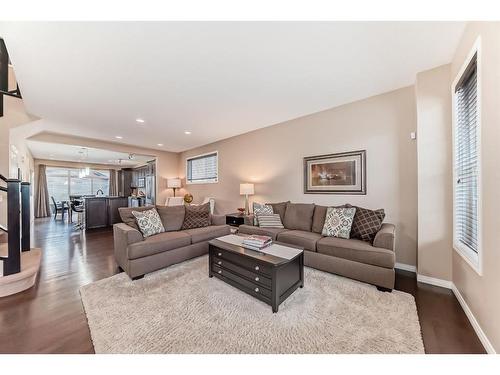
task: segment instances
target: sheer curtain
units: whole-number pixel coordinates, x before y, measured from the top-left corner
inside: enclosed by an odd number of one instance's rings
[[[39,172],[37,184],[36,188],[35,205],[35,215],[37,218],[46,217],[50,216],[50,207],[48,189],[47,184],[46,169],[46,165],[39,165]]]
[[[110,169],[109,172],[109,195],[112,196],[117,196],[118,194],[118,188],[117,171],[113,169]]]

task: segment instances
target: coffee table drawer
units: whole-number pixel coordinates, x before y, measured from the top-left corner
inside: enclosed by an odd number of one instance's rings
[[[213,273],[217,274],[217,275],[225,277],[253,291],[254,294],[262,295],[270,299],[271,297],[271,290],[264,287],[255,283],[251,282],[244,278],[226,269],[224,269],[212,263],[212,269]]]
[[[272,276],[272,271],[271,266],[267,265],[246,257],[238,255],[225,251],[221,249],[216,249],[213,255],[223,260],[227,260],[237,265],[241,266],[258,274],[263,274],[268,276]]]
[[[223,260],[222,258],[214,257],[213,259],[213,263],[218,266],[232,271],[237,274],[245,277],[253,281],[258,284],[271,288],[272,284],[271,279],[258,273],[253,272],[243,267],[237,265],[227,260]]]

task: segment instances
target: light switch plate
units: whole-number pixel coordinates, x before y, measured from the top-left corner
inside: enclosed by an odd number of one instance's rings
[[[416,132],[411,132],[410,135],[410,139],[412,139],[412,140],[416,139]]]

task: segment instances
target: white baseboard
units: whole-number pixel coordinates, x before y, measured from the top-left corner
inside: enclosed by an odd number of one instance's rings
[[[445,288],[451,289],[459,302],[463,310],[470,322],[473,328],[481,342],[488,354],[496,354],[496,351],[479,324],[463,297],[457,288],[452,281],[449,281],[431,277],[419,274],[417,274],[417,281],[428,284]]]
[[[416,273],[416,266],[406,264],[402,263],[397,263],[396,261],[395,266],[395,268],[398,269],[407,271],[411,272]]]
[[[465,300],[456,286],[452,283],[452,290],[456,297],[469,320],[473,328],[488,354],[497,354],[493,346],[482,329],[477,320],[470,309]]]
[[[419,274],[417,274],[417,281],[423,283],[432,285],[449,289],[452,289],[453,285],[452,281],[445,280],[431,277]]]

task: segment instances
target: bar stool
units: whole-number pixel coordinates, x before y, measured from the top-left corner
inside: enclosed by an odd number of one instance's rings
[[[72,212],[76,212],[77,214],[77,223],[75,223],[74,228],[74,229],[83,230],[84,228],[84,223],[83,219],[84,207],[83,202],[82,202],[78,200],[73,200],[70,204]]]

